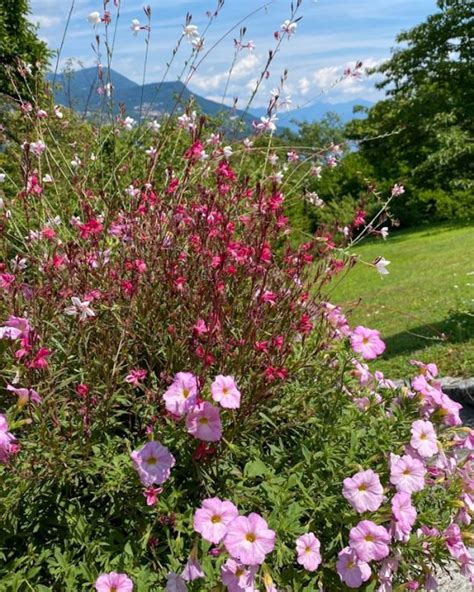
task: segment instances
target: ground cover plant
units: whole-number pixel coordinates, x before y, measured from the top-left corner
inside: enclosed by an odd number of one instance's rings
[[[156,120],[135,121],[126,112],[92,125],[52,102],[42,81],[22,67],[25,87],[42,89],[27,100],[19,96],[8,114],[1,177],[0,374],[0,581],[4,591],[95,590],[99,592],[198,591],[421,590],[436,590],[436,573],[455,561],[468,580],[474,583],[474,562],[467,547],[473,542],[474,482],[472,467],[473,431],[460,425],[459,406],[441,391],[436,364],[415,361],[406,367],[411,387],[398,388],[387,376],[366,366],[387,349],[378,330],[349,324],[342,310],[327,300],[327,290],[353,263],[351,253],[363,236],[384,237],[388,206],[404,192],[397,184],[385,196],[374,193],[381,210],[372,220],[358,207],[349,225],[320,226],[303,241],[294,240],[286,213],[287,202],[299,198],[318,209],[318,195],[305,193],[303,181],[337,165],[339,146],[332,144],[299,151],[283,147],[272,137],[284,84],[272,97],[267,115],[254,122],[255,136],[234,139],[192,108]],[[188,15],[180,43],[190,42],[192,59],[199,59],[205,43]],[[274,37],[276,47],[297,32],[299,1]],[[91,24],[109,26],[116,15],[106,1],[107,12],[91,13]],[[374,277],[387,271],[385,258],[366,261]],[[108,77],[100,67],[107,114]],[[147,26],[133,20],[132,31],[147,34]]]
[[[345,279],[334,283],[329,292],[330,299],[347,310],[353,310],[350,321],[377,327],[386,338],[387,348],[382,358],[377,361],[377,367],[392,377],[403,378],[407,362],[413,358],[429,359],[436,363],[444,375],[470,377],[474,372],[474,271],[471,254],[474,250],[474,231],[472,226],[431,226],[411,231],[397,231],[383,247],[384,258],[392,261],[389,275],[384,276],[383,281],[374,275],[370,267],[363,265],[354,266]],[[382,252],[379,241],[362,243],[353,249],[354,253],[366,261],[372,261]]]

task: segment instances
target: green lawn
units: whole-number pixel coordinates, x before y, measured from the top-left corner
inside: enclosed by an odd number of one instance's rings
[[[459,376],[474,376],[474,226],[454,227],[443,226],[414,231],[405,231],[392,234],[387,240],[368,241],[350,251],[360,256],[364,261],[372,262],[378,255],[390,260],[389,275],[381,278],[374,268],[359,263],[340,281],[331,287],[329,299],[334,303],[342,305],[345,312],[353,311],[349,314],[351,325],[361,324],[379,330],[387,345],[385,355],[373,365],[392,377],[401,377],[407,374],[407,360],[436,361],[444,375]]]

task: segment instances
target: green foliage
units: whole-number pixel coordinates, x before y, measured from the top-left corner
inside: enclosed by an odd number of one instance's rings
[[[31,77],[28,85],[25,81],[30,76],[25,70],[25,65],[30,65],[33,73],[43,70],[50,53],[45,43],[39,40],[33,25],[28,21],[27,16],[29,12],[28,0],[0,0],[0,93],[16,98],[20,96],[29,97],[33,91]],[[22,70],[23,74],[18,71]]]

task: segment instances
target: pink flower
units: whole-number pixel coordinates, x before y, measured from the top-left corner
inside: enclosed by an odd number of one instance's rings
[[[230,557],[221,568],[221,576],[222,582],[227,588],[229,592],[248,592],[253,590],[255,575],[256,571],[256,567],[247,568],[240,563]]]
[[[163,489],[161,487],[157,488],[152,486],[150,486],[145,489],[144,494],[148,506],[152,506],[155,505],[158,499],[158,495],[162,493]]]
[[[193,581],[197,579],[204,578],[204,573],[198,560],[191,554],[183,571],[181,576],[184,580],[188,582]]]
[[[167,390],[163,396],[167,410],[174,415],[181,417],[195,405],[197,400],[197,391],[198,387],[196,377],[192,374],[188,372],[179,372],[175,377],[173,383]]]
[[[204,539],[212,543],[217,544],[223,539],[227,532],[227,527],[238,515],[238,511],[235,505],[231,502],[227,500],[222,501],[218,498],[210,498],[203,501],[201,508],[197,510],[194,516],[193,524],[194,530],[201,534]]]
[[[349,547],[345,547],[338,555],[338,559],[336,565],[337,571],[342,581],[350,588],[358,588],[371,577],[371,570],[369,564],[360,560],[357,556],[354,550]]]
[[[125,574],[110,572],[111,573],[99,575],[95,583],[96,592],[132,592],[133,588],[133,581]]]
[[[128,375],[126,376],[125,381],[126,382],[135,386],[138,386],[140,381],[144,380],[147,374],[147,371],[143,369],[132,369]]]
[[[7,390],[14,393],[18,396],[18,404],[21,406],[25,405],[29,400],[31,403],[40,404],[42,400],[38,393],[34,389],[22,388],[17,388],[13,386],[8,384],[6,387]]]
[[[167,592],[187,592],[187,586],[185,581],[182,577],[175,573],[172,572],[167,575],[167,582],[165,590]]]
[[[411,501],[411,494],[404,492],[399,492],[392,498],[392,512],[393,518],[391,528],[391,533],[395,540],[406,542],[408,539],[413,526],[416,520],[417,512]]]
[[[385,349],[385,343],[381,340],[379,332],[362,326],[357,326],[352,333],[351,338],[351,345],[354,351],[361,354],[364,359],[369,360],[373,360],[383,353]]]
[[[20,317],[10,316],[6,322],[0,329],[0,340],[5,338],[13,340],[18,339],[28,339],[31,328],[28,319]]]
[[[224,539],[224,544],[227,550],[233,558],[239,560],[246,565],[258,565],[264,562],[266,554],[270,553],[274,549],[276,535],[274,531],[269,529],[267,523],[262,517],[255,513],[251,513],[248,517],[244,516],[240,516],[236,518],[229,524],[226,535]]]
[[[390,481],[396,488],[400,492],[413,493],[421,491],[425,485],[425,481],[426,469],[423,463],[419,460],[409,455],[399,456],[391,454],[390,463]]]
[[[423,457],[427,458],[432,456],[438,452],[438,447],[436,435],[434,427],[430,421],[417,420],[412,423],[411,431],[412,437],[409,444]]]
[[[228,376],[218,375],[215,379],[211,386],[211,391],[213,400],[220,403],[221,407],[232,409],[238,409],[240,406],[241,393],[238,389],[234,379],[232,376]]]
[[[135,450],[130,454],[142,484],[148,487],[154,484],[162,484],[170,477],[171,469],[175,464],[175,460],[167,448],[163,446],[157,441],[149,441],[139,450]]]
[[[310,532],[301,536],[296,540],[297,562],[301,565],[308,571],[316,571],[321,562],[320,546],[320,542],[312,532]]]
[[[15,437],[8,431],[9,427],[5,415],[0,414],[0,463],[5,463],[8,459],[15,451]]]
[[[186,427],[188,432],[196,438],[208,442],[215,442],[220,440],[222,435],[222,427],[219,409],[207,402],[203,402],[194,407],[188,414],[186,418]]]
[[[349,534],[350,546],[356,553],[358,558],[362,561],[380,560],[384,558],[389,554],[390,550],[388,545],[390,541],[390,535],[384,527],[376,525],[373,521],[363,520],[356,526],[351,529]]]
[[[380,482],[379,476],[370,469],[356,474],[351,478],[344,479],[343,484],[343,495],[357,512],[361,513],[367,511],[375,511],[379,508],[383,501],[383,488]]]

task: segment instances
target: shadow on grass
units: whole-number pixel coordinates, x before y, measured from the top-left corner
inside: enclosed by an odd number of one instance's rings
[[[455,311],[448,318],[441,322],[419,326],[384,338],[387,347],[383,357],[385,360],[395,356],[408,353],[438,344],[447,346],[451,344],[466,342],[474,338],[474,314],[470,312],[465,312]]]

